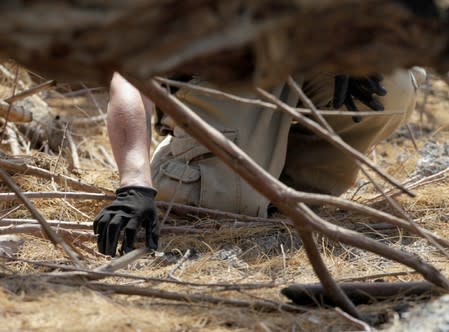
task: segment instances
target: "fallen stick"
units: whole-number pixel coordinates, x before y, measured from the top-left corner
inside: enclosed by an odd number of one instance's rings
[[[423,232],[444,247],[449,248],[449,240],[438,236],[427,230],[422,228],[419,233],[405,220],[367,206],[348,200],[333,196],[327,195],[298,192],[295,193],[299,200],[309,204],[320,205],[329,204],[341,208],[367,215],[379,220],[404,229],[413,234],[419,235]],[[201,216],[208,216],[212,218],[219,218],[250,222],[273,223],[278,223],[281,225],[294,225],[292,221],[288,219],[260,218],[216,210],[198,207],[175,203],[171,203],[171,212],[182,215],[189,214]],[[45,199],[59,198],[70,199],[114,200],[115,196],[111,194],[80,192],[24,192],[25,196],[31,199],[36,199],[40,198]],[[5,200],[11,200],[16,199],[15,193],[0,193],[0,199]],[[170,202],[158,201],[156,203],[158,207],[166,209],[170,206]]]
[[[91,192],[103,192],[110,193],[111,191],[107,189],[85,183],[78,179],[72,178],[61,174],[57,174],[41,168],[34,166],[29,165],[23,162],[14,162],[3,159],[0,159],[0,168],[9,171],[21,173],[36,176],[42,178],[51,180],[52,179],[56,182],[62,185],[67,185],[77,189],[83,190]]]
[[[157,201],[156,203],[159,208],[167,209],[171,205],[171,212],[182,215],[191,214],[191,215],[206,216],[213,218],[233,219],[237,221],[259,222],[268,223],[276,223],[288,225],[294,225],[290,220],[286,219],[265,218],[249,216],[228,212],[198,207],[175,203],[171,203],[163,201]],[[70,199],[112,200],[116,197],[111,194],[94,193],[84,192],[25,192],[23,193],[27,198],[34,199],[55,199],[53,198]],[[0,200],[11,200],[18,199],[14,193],[0,193]]]
[[[60,246],[70,258],[75,265],[79,266],[81,265],[80,256],[76,253],[75,249],[65,242],[63,238],[58,235],[46,221],[45,219],[29,200],[23,195],[20,189],[5,170],[0,169],[0,176],[8,187],[17,195],[30,212],[38,221],[43,232],[48,238],[55,246]]]
[[[56,198],[65,199],[77,199],[98,200],[111,200],[115,199],[115,196],[111,194],[96,193],[84,192],[22,192],[26,197],[30,199],[52,199]],[[0,200],[6,201],[9,200],[13,200],[17,199],[16,193],[0,193]]]
[[[358,282],[346,283],[340,283],[340,287],[353,302],[358,305],[371,303],[377,301],[390,300],[394,297],[415,296],[421,296],[425,294],[429,295],[440,295],[446,292],[425,281],[419,282],[397,282],[393,283],[385,282],[363,283]],[[281,293],[291,300],[294,303],[298,305],[326,305],[335,306],[336,303],[326,293],[325,289],[319,284],[304,284],[306,285],[295,284],[281,290]]]
[[[271,312],[276,311],[281,312],[283,311],[288,312],[303,313],[307,311],[303,308],[298,306],[270,301],[253,301],[237,300],[225,298],[221,298],[200,294],[185,294],[150,288],[146,288],[124,285],[114,285],[96,282],[90,282],[83,285],[93,290],[126,295],[132,295],[155,298],[192,303],[206,303],[218,305],[228,305],[241,308],[250,308],[254,310]]]
[[[39,276],[47,277],[66,278],[71,278],[75,276],[81,276],[97,280],[104,278],[111,277],[135,280],[139,280],[151,283],[162,284],[166,283],[199,288],[217,288],[221,290],[234,290],[236,291],[279,287],[279,284],[271,283],[246,283],[242,284],[230,283],[202,283],[152,277],[127,273],[102,271],[76,267],[64,264],[58,264],[40,261],[36,261],[17,257],[0,256],[2,258],[11,262],[23,262],[37,266],[50,268],[64,271],[66,272],[55,272],[39,273]]]
[[[244,104],[248,104],[263,107],[269,109],[276,110],[280,109],[275,104],[258,99],[246,98],[229,93],[224,92],[220,90],[193,84],[160,77],[156,77],[155,80],[161,83],[163,83],[169,86],[185,88],[188,90],[199,92],[205,95],[216,97],[218,99],[225,99]],[[404,113],[401,111],[382,112],[372,111],[362,111],[358,112],[333,110],[317,110],[317,113],[321,115],[332,116],[389,116]],[[300,114],[313,114],[312,110],[304,108],[295,108]]]
[[[338,280],[338,281],[343,283],[346,282],[357,282],[369,280],[373,280],[388,277],[394,277],[412,275],[417,274],[419,273],[413,270],[408,270],[410,271],[396,272],[384,273],[374,274],[356,277],[346,278]]]
[[[56,86],[56,81],[52,80],[45,82],[28,89],[24,91],[14,95],[4,100],[6,103],[10,104],[17,101],[38,93],[41,92],[46,91]]]
[[[40,224],[36,219],[24,218],[25,219],[13,218],[4,218],[0,220],[0,225],[6,225],[0,228],[0,234],[8,234],[25,233],[30,232],[35,234],[33,226]],[[56,220],[48,220],[47,223],[61,230],[88,230],[92,231],[93,227],[91,222],[62,221]],[[164,225],[161,229],[161,234],[208,234],[213,232],[213,230],[206,230],[201,227],[196,228],[192,226],[193,227],[172,226]],[[138,233],[137,239],[144,239],[143,231]],[[89,239],[95,239],[96,237],[92,232]],[[77,234],[75,231],[73,234]],[[83,233],[79,232],[77,233],[81,234]]]
[[[0,227],[0,235],[7,234],[30,234],[47,239],[42,233],[40,225],[36,224],[23,224],[19,225],[13,225]],[[57,233],[63,238],[68,241],[72,242],[76,240],[85,241],[92,241],[96,239],[96,235],[90,232],[85,232],[74,230],[64,229],[60,228]]]

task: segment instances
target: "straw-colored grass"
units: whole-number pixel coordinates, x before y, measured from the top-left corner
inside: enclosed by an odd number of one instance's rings
[[[84,287],[56,285],[47,282],[38,274],[52,269],[18,261],[0,260],[0,271],[6,275],[0,281],[0,331],[44,331],[53,330],[76,331],[330,331],[356,330],[361,328],[331,309],[311,308],[305,313],[267,312],[203,303],[186,303],[153,298],[99,293]],[[203,234],[190,234],[166,235],[161,238],[160,251],[171,254],[171,258],[147,257],[134,263],[124,272],[152,277],[169,278],[170,273],[180,281],[200,283],[258,284],[266,283],[267,287],[254,290],[222,291],[209,287],[194,287],[183,285],[142,282],[119,278],[107,278],[108,283],[150,287],[182,293],[193,293],[233,299],[253,300],[263,298],[283,303],[287,301],[280,293],[281,287],[294,283],[311,283],[317,280],[297,237],[288,227],[264,225],[260,227],[234,227],[230,222],[223,222],[221,228],[213,227]],[[78,145],[81,168],[72,174],[68,169],[68,156],[66,152],[58,156],[32,150],[32,162],[39,167],[72,176],[78,176],[86,182],[113,190],[119,181],[116,170],[108,164],[97,146],[102,145],[111,156],[104,123],[100,121],[91,126],[72,125],[71,132]],[[410,271],[406,267],[369,253],[318,237],[318,241],[328,268],[337,280],[367,277],[377,274]],[[416,238],[394,228],[378,231],[368,217],[351,215],[325,206],[318,212],[330,221],[359,230],[392,246],[419,254],[449,276],[448,260],[424,240]],[[436,182],[416,188],[417,198],[397,197],[405,209],[421,225],[444,237],[449,237],[449,180],[444,176]],[[449,138],[449,90],[444,83],[433,79],[423,117],[417,111],[412,120],[418,146],[422,148],[430,139],[443,145]],[[105,91],[83,92],[75,96],[63,95],[71,89],[61,89],[39,95],[54,113],[76,120],[98,115],[98,108],[105,112],[107,98]],[[397,135],[375,148],[376,162],[403,182],[413,174],[421,154],[415,151],[406,131],[401,131],[405,135]],[[33,202],[46,218],[84,222],[92,220],[105,202],[97,201],[52,199],[46,200],[37,199]],[[53,263],[67,261],[62,252],[54,248],[49,241],[31,235],[23,234],[24,243],[17,253],[17,258],[35,261]],[[18,173],[14,178],[24,191],[50,191],[67,189],[48,180]],[[395,306],[406,299],[399,298],[383,303],[360,306],[362,312],[393,318]],[[180,225],[186,227],[202,227],[221,222],[209,219],[189,216],[169,216],[166,225]],[[377,195],[371,184],[355,190],[367,180],[361,177],[357,185],[345,195],[361,202],[368,202]],[[83,248],[78,248],[91,267],[107,262],[106,258],[96,256],[88,248],[95,249],[95,243],[86,242]],[[0,98],[9,96],[13,82],[3,77],[0,81]],[[189,248],[197,253],[174,272],[176,262]],[[418,274],[409,274],[398,277],[383,277],[385,281],[421,280]],[[30,218],[29,212],[22,206],[10,213],[9,218]],[[19,205],[18,201],[0,202],[0,216]],[[24,84],[29,85],[41,79],[21,70],[20,74]],[[386,211],[391,211],[386,202],[378,199],[370,204]],[[2,144],[1,151],[9,153],[8,144]],[[418,108],[422,107],[423,95],[419,99]],[[2,185],[1,192],[10,191]],[[76,91],[84,87],[71,87]],[[410,305],[420,302],[415,299]]]

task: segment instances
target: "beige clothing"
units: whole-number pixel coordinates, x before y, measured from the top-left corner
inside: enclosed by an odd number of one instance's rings
[[[180,90],[176,95],[205,120],[221,132],[241,148],[270,174],[297,189],[335,194],[340,194],[354,183],[358,171],[353,161],[324,141],[315,137],[292,123],[291,117],[283,112],[266,109],[261,107],[209,96],[193,91]],[[165,124],[174,128],[174,135],[166,138],[154,152],[151,164],[153,183],[159,192],[158,199],[178,202],[250,215],[265,216],[269,202],[216,157],[165,117]],[[364,118],[361,123],[354,123],[350,117],[328,117],[327,119],[336,132],[348,143],[364,153],[372,146],[389,135],[408,118],[415,105],[416,88],[414,84],[415,78],[411,71],[400,70],[385,79],[383,83],[388,92],[387,96],[380,98],[387,112],[393,110],[401,110],[405,112],[399,115]],[[314,75],[312,80],[296,80],[303,85],[303,90],[320,109],[328,108],[332,99],[334,86],[333,75],[321,74]],[[272,93],[291,106],[297,106],[298,96],[285,85],[275,88]],[[244,97],[255,97],[253,93],[239,94]],[[362,110],[368,110],[365,105],[357,105]]]

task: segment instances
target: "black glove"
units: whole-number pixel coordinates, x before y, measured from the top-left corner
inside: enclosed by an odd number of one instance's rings
[[[355,77],[347,75],[337,75],[335,78],[335,82],[333,103],[333,107],[337,109],[344,105],[345,105],[348,111],[358,111],[353,99],[355,98],[375,111],[383,111],[384,107],[374,95],[385,96],[387,92],[380,83],[383,79],[382,75],[377,75],[362,77]],[[357,116],[353,117],[354,122],[360,122],[361,118]]]
[[[134,186],[120,188],[116,192],[116,199],[99,213],[95,219],[93,225],[94,231],[98,236],[97,243],[99,252],[111,256],[115,256],[121,230],[124,229],[124,236],[120,253],[126,253],[134,249],[134,244],[137,232],[140,226],[145,227],[146,245],[152,249],[157,249],[159,234],[159,226],[157,218],[157,213],[154,199],[157,193],[153,188]]]

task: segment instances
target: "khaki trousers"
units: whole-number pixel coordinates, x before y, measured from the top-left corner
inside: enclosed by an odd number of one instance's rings
[[[348,189],[355,182],[358,172],[357,166],[351,158],[345,155],[332,145],[314,135],[298,125],[293,123],[291,117],[285,113],[256,106],[205,95],[195,91],[185,89],[178,91],[177,96],[206,121],[220,131],[241,148],[261,166],[272,175],[295,189],[306,191],[339,195]],[[266,216],[268,200],[257,192],[216,157],[173,123],[169,117],[162,121],[174,131],[173,136],[167,136],[154,152],[151,163],[153,184],[158,190],[158,199],[256,216]],[[385,107],[384,113],[401,110],[401,114],[364,117],[360,123],[356,123],[348,116],[329,116],[325,118],[343,140],[364,154],[376,144],[391,134],[408,119],[415,106],[416,92],[419,85],[425,78],[425,72],[418,67],[411,70],[398,70],[384,79],[383,84],[388,92],[387,96],[379,98]],[[311,79],[296,78],[304,91],[319,109],[328,109],[332,99],[334,85],[333,74],[313,74]],[[300,98],[284,84],[271,92],[288,104],[295,107]],[[239,94],[247,98],[257,98],[253,93]],[[369,110],[366,106],[358,104],[359,110]],[[209,86],[204,82],[195,82],[204,86]]]

